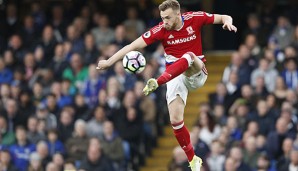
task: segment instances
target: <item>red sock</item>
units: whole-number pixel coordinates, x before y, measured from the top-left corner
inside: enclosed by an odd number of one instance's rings
[[[188,69],[189,64],[188,63],[187,59],[183,58],[181,58],[169,66],[167,68],[160,77],[157,78],[157,82],[159,86],[166,83],[176,77],[181,74]]]
[[[190,142],[190,135],[188,129],[185,127],[184,122],[185,121],[183,121],[173,124],[172,125],[174,132],[176,138],[178,142],[181,147],[185,152],[187,156],[189,162],[190,161],[193,159],[193,158],[195,154],[194,151],[192,144]]]

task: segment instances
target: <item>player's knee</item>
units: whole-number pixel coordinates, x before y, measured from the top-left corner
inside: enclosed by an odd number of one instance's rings
[[[176,115],[171,115],[170,118],[170,122],[173,123],[178,123],[182,121],[183,119],[183,117]]]
[[[181,57],[184,58],[188,61],[188,65],[191,66],[193,63],[196,56],[193,52],[188,52],[186,53]]]

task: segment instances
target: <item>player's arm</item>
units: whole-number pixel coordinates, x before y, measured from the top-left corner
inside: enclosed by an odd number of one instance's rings
[[[237,32],[237,26],[236,28],[233,24],[233,20],[231,16],[227,15],[214,14],[214,20],[213,24],[223,24],[223,26],[222,26],[224,30],[227,30]]]
[[[111,66],[118,61],[122,59],[125,55],[126,54],[131,51],[141,49],[147,46],[147,45],[142,36],[141,36],[134,41],[128,45],[127,45],[114,54],[114,55],[107,60],[101,60],[98,62],[98,66],[95,68],[98,69],[102,70],[106,69]]]

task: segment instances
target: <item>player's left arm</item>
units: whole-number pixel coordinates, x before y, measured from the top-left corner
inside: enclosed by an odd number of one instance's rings
[[[224,30],[227,30],[237,32],[237,27],[233,25],[233,20],[231,16],[227,15],[214,14],[214,20],[213,24],[223,24],[223,26],[222,26]]]

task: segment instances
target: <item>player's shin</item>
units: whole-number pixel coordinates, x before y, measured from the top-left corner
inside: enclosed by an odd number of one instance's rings
[[[172,123],[172,125],[174,132],[176,138],[179,144],[184,151],[188,158],[188,161],[192,161],[193,158],[195,153],[192,145],[190,141],[190,135],[188,130],[184,124],[184,121],[183,121],[176,123]]]
[[[193,62],[193,58],[191,54],[186,53],[178,60],[169,66],[167,68],[160,77],[157,78],[157,82],[159,86],[166,83],[184,72],[188,69],[188,68]]]

